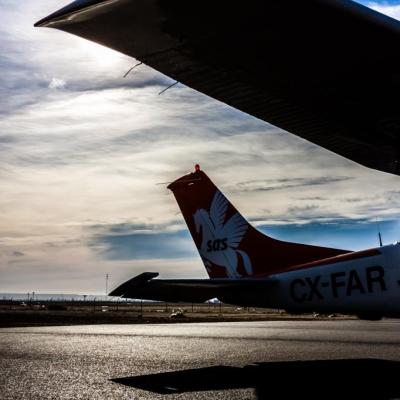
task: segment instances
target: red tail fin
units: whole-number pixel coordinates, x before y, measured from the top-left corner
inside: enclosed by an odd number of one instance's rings
[[[168,186],[173,192],[204,263],[210,278],[236,278],[246,276],[268,275],[285,271],[294,266],[346,253],[348,251],[280,241],[269,237],[258,231],[250,225],[218,189],[203,171],[196,165],[196,171],[180,178]]]

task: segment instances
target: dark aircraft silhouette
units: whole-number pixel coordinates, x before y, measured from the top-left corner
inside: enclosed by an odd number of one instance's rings
[[[237,305],[284,309],[294,313],[313,312],[355,314],[365,319],[379,319],[384,316],[400,318],[400,243],[373,249],[352,252],[347,250],[308,245],[277,240],[261,233],[252,226],[248,222],[227,199],[197,165],[195,171],[176,180],[168,186],[173,193],[201,257],[210,279],[156,279],[159,273],[147,272],[135,277],[116,288],[109,295],[131,298],[181,302],[202,302],[215,297],[224,302]]]
[[[133,57],[178,81],[240,110],[277,126],[365,166],[394,174],[400,175],[400,115],[399,111],[400,75],[400,22],[349,0],[253,0],[249,1],[213,0],[78,0],[35,24],[60,29],[104,45]]]

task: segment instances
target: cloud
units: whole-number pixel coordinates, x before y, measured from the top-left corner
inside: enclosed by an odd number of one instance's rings
[[[97,236],[92,243],[92,246],[98,256],[104,257],[109,260],[128,260],[159,259],[164,260],[166,259],[195,258],[198,254],[187,230],[182,231],[161,233],[142,233],[110,235],[106,235]]]
[[[371,8],[383,14],[390,16],[395,19],[400,20],[400,5],[398,1],[397,0],[395,1],[374,2],[368,1],[364,1],[360,2]]]
[[[352,177],[339,176],[333,177],[335,176],[321,176],[323,177],[311,178],[290,178],[270,179],[258,181],[239,182],[237,185],[238,191],[271,191],[278,190],[295,188],[300,187],[306,187],[324,185],[351,180]]]
[[[66,86],[66,82],[64,79],[52,78],[51,82],[49,84],[49,89],[64,89]]]
[[[339,218],[320,222],[311,222],[299,225],[289,222],[283,225],[265,225],[259,226],[259,229],[266,234],[279,239],[289,241],[322,246],[340,248],[350,250],[360,250],[379,246],[378,235],[378,227],[382,234],[384,245],[387,245],[396,242],[400,239],[399,231],[400,223],[398,219],[392,220],[379,221],[379,226],[376,221],[372,221],[368,219],[351,219]]]
[[[96,225],[87,227],[87,231],[91,238],[89,242],[89,246],[97,257],[112,260],[176,259],[187,258],[195,258],[199,256],[189,233],[183,223],[174,223],[163,224],[137,223],[124,222],[126,223]]]

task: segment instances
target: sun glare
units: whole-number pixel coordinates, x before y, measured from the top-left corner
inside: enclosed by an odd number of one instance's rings
[[[80,40],[80,49],[85,55],[85,56],[99,66],[104,67],[110,67],[117,64],[122,61],[125,56],[118,52],[114,50],[108,48],[96,43],[90,42],[86,40]]]

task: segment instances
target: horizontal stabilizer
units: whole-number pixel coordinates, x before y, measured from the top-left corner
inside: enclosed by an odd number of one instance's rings
[[[277,284],[278,280],[273,278],[263,279],[186,279],[171,280],[152,279],[159,275],[155,273],[144,273],[126,282],[111,292],[109,296],[117,296],[127,298],[141,299],[174,302],[186,302],[201,303],[213,298],[217,298],[228,303],[235,303],[241,298],[245,299],[264,292],[272,286]],[[229,301],[234,298],[236,301]]]
[[[124,283],[111,292],[109,295],[112,296],[120,297],[120,296],[124,297],[124,295],[133,289],[146,283],[155,278],[159,275],[159,273],[145,272],[135,277]]]

